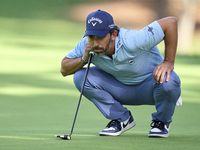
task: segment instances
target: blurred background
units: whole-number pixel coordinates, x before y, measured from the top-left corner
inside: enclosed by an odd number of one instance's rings
[[[45,33],[50,34],[49,38],[53,38],[51,36],[58,36],[59,38],[63,38],[60,42],[64,39],[68,39],[70,37],[74,38],[84,34],[85,28],[85,20],[88,14],[99,9],[107,11],[114,16],[115,24],[121,27],[136,29],[142,29],[142,28],[155,20],[168,16],[176,16],[179,20],[179,37],[178,54],[185,55],[187,54],[192,55],[199,55],[200,39],[200,0],[100,0],[55,0],[33,0],[35,1],[27,0],[0,0],[0,46],[6,46],[16,44],[15,40],[11,42],[8,38],[15,34],[18,41],[21,37],[21,46],[37,46],[37,44],[25,42],[24,40],[28,40],[27,37],[23,40],[22,36],[28,35],[35,36],[40,36],[41,40]],[[63,48],[63,49],[67,49],[66,44]],[[63,44],[58,44],[60,48]],[[76,22],[75,26],[71,25]],[[73,35],[69,34],[73,32]]]
[[[153,21],[168,16],[176,16],[179,20],[179,35],[178,54],[184,55],[186,54],[193,55],[200,54],[198,49],[200,46],[200,14],[200,0],[100,0],[102,1],[94,0],[75,0],[77,1],[69,0],[36,0],[32,1],[28,0],[0,0],[0,37],[1,39],[0,44],[1,48],[9,43],[9,45],[16,44],[16,41],[6,40],[6,36],[18,34],[15,38],[20,36],[27,35],[37,35],[43,37],[41,34],[49,33],[50,37],[52,35],[65,38],[65,39],[69,38],[68,36],[76,37],[76,35],[83,35],[85,28],[84,26],[86,17],[90,13],[99,9],[107,11],[114,16],[115,24],[121,27],[136,29],[141,29]],[[73,22],[80,25],[77,29],[75,26],[68,25]],[[26,44],[21,41],[20,45],[28,46],[27,41]],[[33,47],[38,45],[28,43]],[[73,32],[73,35],[68,34]]]

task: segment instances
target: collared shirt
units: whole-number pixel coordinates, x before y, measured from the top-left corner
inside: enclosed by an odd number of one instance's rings
[[[160,43],[164,39],[164,34],[162,29],[157,21],[154,22],[147,26],[141,30],[133,30],[121,28],[119,34],[115,40],[115,52],[112,56],[112,59],[105,55],[94,55],[92,59],[92,63],[96,66],[108,73],[114,76],[116,79],[124,84],[130,85],[134,85],[138,84],[142,82],[150,75],[151,75],[156,66],[163,62],[164,59],[156,45]],[[88,40],[87,37],[83,37],[80,42],[76,45],[74,49],[69,52],[66,56],[69,58],[74,58],[78,57],[83,56],[85,49],[85,44]]]

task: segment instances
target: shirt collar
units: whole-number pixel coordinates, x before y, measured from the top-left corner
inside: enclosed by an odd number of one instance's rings
[[[120,35],[118,35],[115,40],[115,54],[113,56],[113,60],[117,55],[118,51],[121,47],[123,45],[122,40],[120,37]]]
[[[119,50],[122,45],[122,40],[119,35],[118,35],[115,40],[115,52]]]

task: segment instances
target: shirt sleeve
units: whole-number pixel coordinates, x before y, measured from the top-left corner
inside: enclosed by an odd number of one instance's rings
[[[71,50],[66,56],[66,57],[71,58],[75,58],[80,57],[84,55],[85,47],[86,42],[88,41],[87,37],[83,37],[85,38],[82,38],[80,42],[74,47],[75,48]]]
[[[145,50],[149,50],[151,49],[162,41],[164,37],[165,36],[161,27],[157,21],[154,21],[154,22],[150,24],[141,30],[134,31],[133,29],[132,34],[130,31],[129,33],[128,43],[130,50],[132,46]]]

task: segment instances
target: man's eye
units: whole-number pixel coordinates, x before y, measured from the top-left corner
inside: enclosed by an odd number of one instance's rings
[[[91,35],[89,35],[88,38],[90,41],[95,40],[103,40],[104,38]]]
[[[93,39],[93,36],[91,35],[87,36],[91,39]]]

